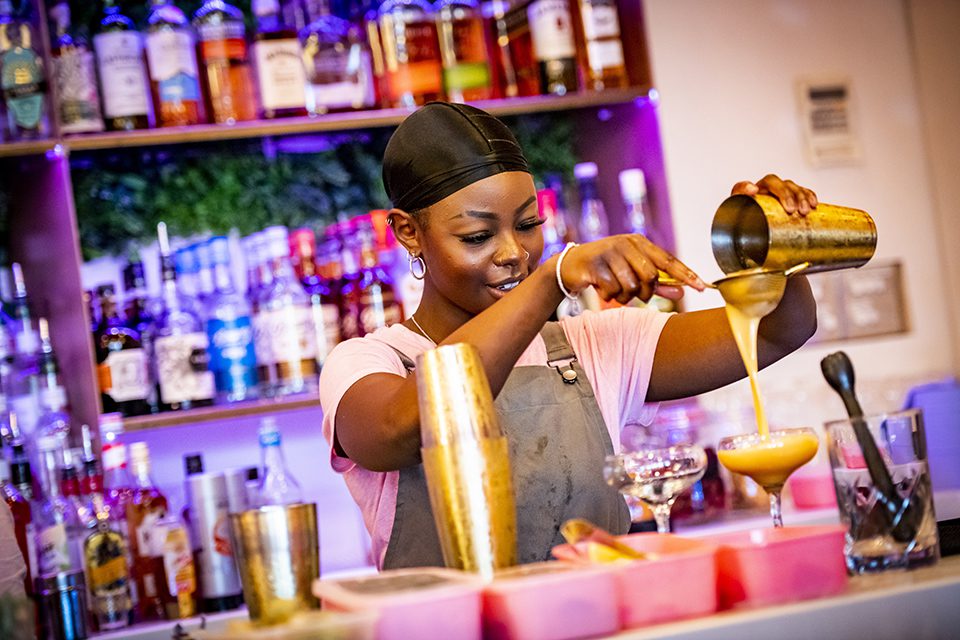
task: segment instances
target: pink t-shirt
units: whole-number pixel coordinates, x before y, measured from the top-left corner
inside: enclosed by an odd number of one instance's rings
[[[578,317],[563,319],[561,325],[592,387],[615,448],[619,450],[620,430],[625,424],[649,424],[655,416],[656,406],[645,403],[655,350],[662,330],[670,315],[647,309],[621,308],[599,312],[586,312]],[[413,360],[421,353],[433,347],[433,343],[398,323],[361,338],[348,340],[337,346],[326,359],[320,378],[320,395],[323,412],[323,435],[332,444],[336,413],[340,400],[349,388],[362,378],[375,373],[390,373],[405,377],[406,372],[393,346]],[[396,506],[399,472],[373,472],[335,454],[331,445],[331,467],[342,474],[349,490],[359,507],[371,537],[374,556],[381,567],[392,530]],[[538,335],[519,358],[516,366],[546,366],[547,356],[543,338]]]

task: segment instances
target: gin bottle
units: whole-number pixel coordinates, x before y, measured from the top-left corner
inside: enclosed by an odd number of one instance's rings
[[[234,287],[229,268],[230,257],[227,237],[220,236],[210,239],[208,246],[213,270],[214,290],[206,303],[206,330],[210,346],[210,368],[214,374],[218,400],[229,402],[254,398],[257,394],[257,376],[253,329],[249,302]]]
[[[104,0],[104,17],[101,22],[99,32],[93,37],[102,92],[104,117],[107,127],[110,131],[144,129],[151,127],[151,102],[147,70],[143,54],[143,43],[141,35],[130,18],[123,14],[116,0]]]
[[[152,0],[150,14],[147,22],[146,49],[151,81],[151,88],[159,126],[181,126],[197,124],[205,121],[203,98],[200,87],[194,35],[183,12],[169,0]]]
[[[57,2],[50,10],[50,16],[55,26],[55,39],[53,51],[53,79],[56,86],[59,105],[58,111],[60,131],[65,134],[96,132],[103,131],[104,127],[97,84],[94,56],[86,41],[75,34],[72,29],[69,2]]]
[[[161,410],[179,410],[211,405],[215,394],[215,383],[213,374],[208,367],[208,338],[200,318],[189,308],[182,303],[177,284],[177,275],[170,249],[165,223],[161,222],[158,227],[160,249],[163,309],[157,323],[157,334],[154,347]]]

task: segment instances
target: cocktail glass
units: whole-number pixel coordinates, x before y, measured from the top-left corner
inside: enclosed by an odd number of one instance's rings
[[[796,469],[810,461],[816,454],[819,443],[818,437],[812,429],[806,427],[773,431],[765,435],[755,433],[724,437],[719,443],[718,454],[719,461],[730,471],[748,476],[767,491],[770,504],[770,512],[774,527],[782,527],[781,491],[787,479]]]
[[[670,511],[677,496],[700,479],[706,470],[707,458],[704,450],[701,446],[684,444],[667,447],[646,449],[607,456],[604,471],[606,482],[624,495],[635,497],[649,506],[654,513],[659,533],[668,533],[670,529]]]

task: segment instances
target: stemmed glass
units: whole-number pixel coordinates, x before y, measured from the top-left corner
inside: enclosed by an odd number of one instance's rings
[[[668,447],[653,448],[607,456],[604,469],[604,476],[607,484],[616,488],[621,494],[635,497],[649,506],[654,513],[659,533],[670,533],[670,511],[678,495],[702,478],[706,469],[707,459],[704,449],[696,445],[682,444]]]
[[[767,492],[770,504],[770,512],[774,527],[782,527],[781,492],[786,480],[796,469],[810,461],[817,452],[819,441],[813,429],[804,427],[773,431],[766,434],[755,433],[723,437],[719,443],[718,456],[720,463],[733,472],[749,476]]]

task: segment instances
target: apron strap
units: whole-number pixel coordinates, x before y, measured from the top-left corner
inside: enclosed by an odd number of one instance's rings
[[[387,345],[396,352],[399,357],[404,368],[409,372],[413,372],[415,369],[415,364],[413,360],[412,360],[402,352],[391,345]]]
[[[554,368],[566,384],[575,384],[579,376],[573,366],[577,358],[562,328],[558,322],[551,321],[546,323],[541,331],[541,335],[545,343],[547,354],[547,365]],[[558,363],[565,363],[561,367]]]

